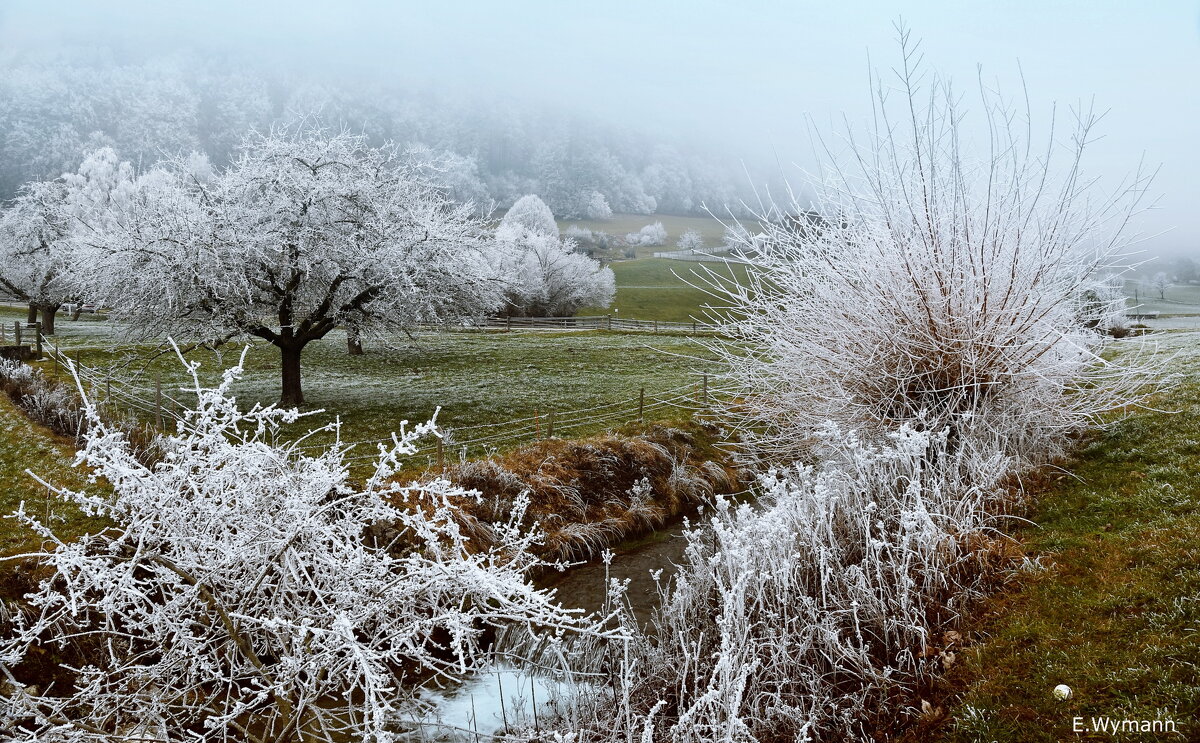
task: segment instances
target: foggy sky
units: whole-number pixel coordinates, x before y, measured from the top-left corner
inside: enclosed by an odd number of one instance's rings
[[[916,3],[610,0],[590,3],[540,1],[378,2],[247,2],[86,2],[82,0],[0,0],[0,62],[30,49],[47,50],[63,44],[111,45],[157,53],[179,48],[250,58],[265,66],[304,72],[336,81],[346,77],[449,90],[466,97],[504,95],[566,107],[663,138],[697,140],[721,155],[745,159],[757,175],[762,163],[778,162],[786,177],[800,179],[794,166],[812,162],[806,116],[823,130],[864,119],[868,109],[867,64],[886,70],[897,58],[893,24],[900,15],[923,44],[927,64],[965,89],[976,83],[976,64],[983,64],[983,77],[1011,93],[1020,92],[1019,61],[1038,125],[1048,123],[1051,103],[1061,108],[1094,98],[1097,108],[1108,111],[1087,161],[1089,171],[1113,186],[1142,159],[1162,168],[1153,188],[1159,207],[1139,218],[1136,231],[1151,235],[1143,246],[1151,255],[1184,252],[1200,257],[1200,7],[1195,0],[1156,0],[1150,3],[1025,0],[987,3],[944,0]]]

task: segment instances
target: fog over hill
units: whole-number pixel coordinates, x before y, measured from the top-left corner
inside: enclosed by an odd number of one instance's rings
[[[228,162],[245,133],[300,121],[367,134],[373,142],[395,141],[410,149],[428,150],[439,163],[440,177],[457,199],[472,201],[486,211],[493,204],[504,208],[525,193],[540,193],[560,218],[601,217],[613,211],[635,213],[695,213],[710,205],[736,204],[745,174],[704,154],[637,131],[595,121],[563,109],[493,95],[473,97],[425,88],[405,88],[370,79],[344,80],[258,66],[233,56],[209,57],[187,50],[152,56],[109,47],[73,46],[12,56],[0,74],[0,196],[10,197],[23,181],[54,176],[77,165],[84,151],[110,145],[124,158],[145,166],[167,156],[201,150],[217,164]]]
[[[200,148],[220,161],[244,130],[320,110],[323,121],[445,153],[448,185],[461,197],[507,204],[526,191],[543,195],[559,217],[583,217],[602,200],[615,212],[693,213],[784,194],[783,180],[797,184],[818,164],[811,132],[827,135],[868,121],[868,71],[874,69],[889,86],[896,53],[894,23],[903,15],[932,67],[955,79],[969,113],[978,114],[979,83],[1017,102],[1028,96],[1034,131],[1044,131],[1053,116],[1062,132],[1079,105],[1107,112],[1085,163],[1087,175],[1114,189],[1140,162],[1162,166],[1151,192],[1159,201],[1136,225],[1148,254],[1195,254],[1200,238],[1194,206],[1200,198],[1200,150],[1194,138],[1200,98],[1192,94],[1200,72],[1200,10],[1191,0],[1171,0],[1132,10],[1123,3],[1015,3],[976,7],[941,0],[901,7],[873,0],[850,4],[753,1],[734,6],[709,0],[644,2],[621,0],[594,6],[535,0],[503,3],[327,2],[196,2],[7,0],[0,12],[0,197],[25,179],[55,174],[92,143],[114,143],[127,158],[144,161],[181,148]]]

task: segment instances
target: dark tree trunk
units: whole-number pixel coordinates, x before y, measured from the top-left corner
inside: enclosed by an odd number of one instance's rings
[[[347,349],[349,355],[363,355],[364,351],[358,331],[355,329],[347,328]]]
[[[282,388],[280,407],[299,407],[304,401],[301,382],[301,356],[303,348],[302,344],[279,345],[281,352]]]
[[[27,314],[27,324],[32,324],[38,321],[38,306],[32,303],[28,305]]]
[[[41,305],[39,308],[41,313],[42,333],[45,335],[53,335],[55,332],[55,320],[59,305]]]

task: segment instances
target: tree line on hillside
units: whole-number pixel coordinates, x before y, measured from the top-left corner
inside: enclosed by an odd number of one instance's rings
[[[698,213],[706,205],[715,209],[738,208],[742,175],[705,155],[561,112],[506,100],[464,102],[433,94],[391,89],[365,83],[332,85],[185,53],[139,60],[121,59],[104,49],[76,48],[47,60],[23,59],[0,71],[0,199],[12,197],[27,180],[51,178],[75,166],[83,153],[108,145],[123,159],[142,167],[166,158],[202,151],[217,167],[231,162],[247,129],[263,131],[316,111],[324,122],[362,134],[372,146],[393,141],[441,163],[437,181],[456,199],[488,212],[493,202],[504,209],[526,193],[539,193],[559,218],[604,218],[612,213]]]

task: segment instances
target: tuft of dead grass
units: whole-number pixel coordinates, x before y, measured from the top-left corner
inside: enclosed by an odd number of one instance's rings
[[[480,547],[491,543],[491,524],[506,523],[519,496],[529,493],[528,518],[537,522],[545,535],[538,550],[547,560],[590,560],[614,544],[646,534],[712,500],[714,495],[740,492],[747,477],[717,445],[718,429],[708,423],[689,421],[684,423],[635,426],[580,440],[549,439],[535,442],[492,458],[450,466],[442,472],[427,472],[418,480],[446,477],[456,484],[480,493],[479,499],[461,502],[463,528]]]

